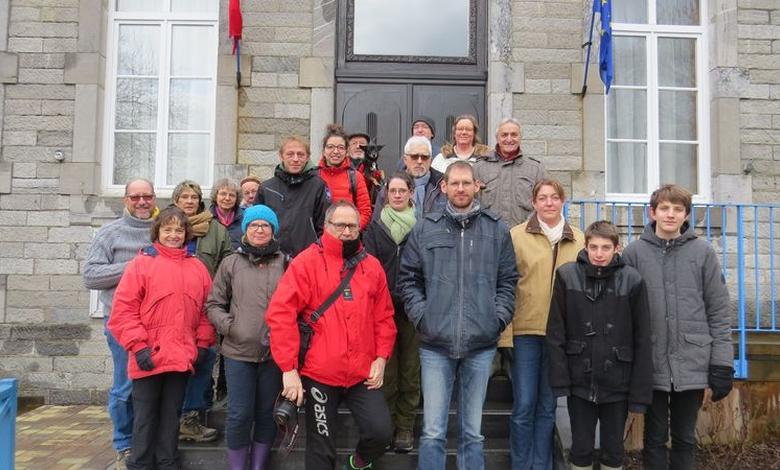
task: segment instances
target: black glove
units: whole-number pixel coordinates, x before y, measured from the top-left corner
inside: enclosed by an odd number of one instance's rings
[[[708,380],[709,386],[712,392],[712,401],[715,402],[720,401],[728,395],[732,389],[733,385],[733,376],[734,370],[732,367],[724,366],[710,366]]]
[[[196,360],[194,364],[196,366],[198,366],[204,363],[208,357],[209,351],[207,348],[200,348],[199,346]]]
[[[151,356],[152,352],[150,348],[148,347],[142,349],[135,353],[135,358],[138,365],[142,370],[146,371],[150,371],[154,369],[154,364]]]
[[[497,350],[502,362],[502,366],[507,368],[512,364],[514,359],[513,354],[513,348],[509,347],[498,347]]]

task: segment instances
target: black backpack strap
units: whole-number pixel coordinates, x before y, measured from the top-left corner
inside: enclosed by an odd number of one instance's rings
[[[358,264],[366,257],[365,250],[362,250],[350,259],[344,261],[349,264],[349,268],[346,274],[332,294],[314,311],[310,317],[310,323],[312,324],[316,322],[338,298],[345,290],[357,269]]]
[[[357,183],[356,170],[350,166],[348,169],[348,176],[350,187],[350,192],[352,196],[353,204],[357,205]]]

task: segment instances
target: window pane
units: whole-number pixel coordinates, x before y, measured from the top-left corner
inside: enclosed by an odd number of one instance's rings
[[[154,181],[154,169],[156,138],[154,133],[127,133],[115,132],[114,153],[113,184],[124,185],[130,178],[141,177]]]
[[[214,57],[210,54],[212,50],[211,43],[211,27],[205,26],[172,26],[171,75],[176,76],[210,76]]]
[[[158,75],[160,47],[160,27],[155,25],[120,25],[118,37],[118,66],[117,70],[119,75]]]
[[[614,193],[645,193],[647,188],[646,143],[608,142],[607,149],[607,192]]]
[[[660,143],[660,184],[672,183],[681,185],[690,191],[694,194],[698,192],[697,177],[698,173],[697,154],[697,145],[693,144],[682,144]]]
[[[699,14],[699,0],[656,0],[657,16],[657,24],[672,25],[700,25]]]
[[[697,140],[696,126],[697,124],[696,107],[696,92],[660,90],[659,93],[659,137],[663,140]]]
[[[209,150],[209,141],[210,139],[208,134],[177,134],[169,134],[168,151],[167,184],[174,185],[185,179],[189,179],[206,184],[207,180],[207,173]]]
[[[613,22],[622,23],[627,23],[648,24],[648,8],[646,0],[621,0],[621,1],[612,1],[612,18]]]
[[[627,139],[646,139],[647,128],[646,99],[646,90],[618,89],[612,89],[608,97],[608,138]]]
[[[469,0],[393,0],[354,0],[354,54],[366,55],[436,56],[451,57],[464,57],[469,55],[469,23],[470,15]]]
[[[696,39],[680,38],[658,38],[658,74],[660,86],[679,87],[696,87],[696,58],[695,53],[696,43]]]
[[[210,96],[211,80],[203,79],[171,79],[170,95],[169,126],[171,130],[209,130],[212,114],[212,109]]]
[[[175,12],[216,12],[219,4],[219,0],[172,0],[171,6],[171,10]]]
[[[615,69],[613,85],[625,85],[642,86],[646,85],[646,64],[647,60],[646,53],[646,41],[645,37],[637,37],[615,36],[613,43],[614,65]]]
[[[117,90],[115,124],[115,129],[153,130],[157,128],[158,83],[156,79],[146,79],[118,78],[117,83]]]
[[[135,12],[142,11],[161,11],[164,6],[164,1],[158,0],[116,0],[116,11],[131,11]]]

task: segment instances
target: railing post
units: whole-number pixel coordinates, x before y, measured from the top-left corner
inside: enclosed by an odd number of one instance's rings
[[[746,316],[745,293],[745,258],[744,231],[743,227],[744,221],[743,205],[737,205],[737,262],[738,266],[737,273],[738,301],[738,329],[739,333],[738,358],[735,364],[735,368],[738,377],[743,379],[747,378],[746,339]]]
[[[17,380],[13,378],[0,379],[0,468],[4,469],[13,470],[15,463],[15,428],[17,409]]]

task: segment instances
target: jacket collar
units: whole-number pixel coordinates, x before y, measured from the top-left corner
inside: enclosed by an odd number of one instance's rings
[[[167,258],[174,259],[182,259],[193,256],[186,248],[174,248],[166,247],[157,242],[152,242],[154,243],[141,249],[141,254],[144,255],[154,257],[160,255]]]
[[[586,249],[582,249],[578,254],[577,259],[578,264],[584,267],[586,276],[591,278],[602,279],[612,276],[617,269],[623,267],[624,263],[619,253],[616,253],[610,263],[606,266],[596,266],[590,263]]]
[[[318,169],[323,172],[333,175],[341,174],[349,170],[351,161],[349,157],[346,157],[338,167],[334,167],[328,166],[324,156],[319,160]]]
[[[299,185],[316,175],[316,168],[311,165],[311,162],[308,162],[300,174],[294,174],[288,173],[281,164],[277,165],[275,172],[275,177],[279,178],[285,185],[290,186]]]
[[[681,245],[689,241],[697,238],[697,236],[687,220],[686,219],[681,228],[681,234],[678,238],[671,240],[665,240],[658,237],[655,232],[656,226],[656,222],[652,221],[646,225],[640,239],[656,246],[663,248],[671,246]]]
[[[529,216],[526,228],[526,232],[532,234],[543,234],[543,232],[537,215],[535,211]],[[562,234],[562,239],[570,241],[575,241],[574,233],[571,227],[564,218],[564,226]]]

